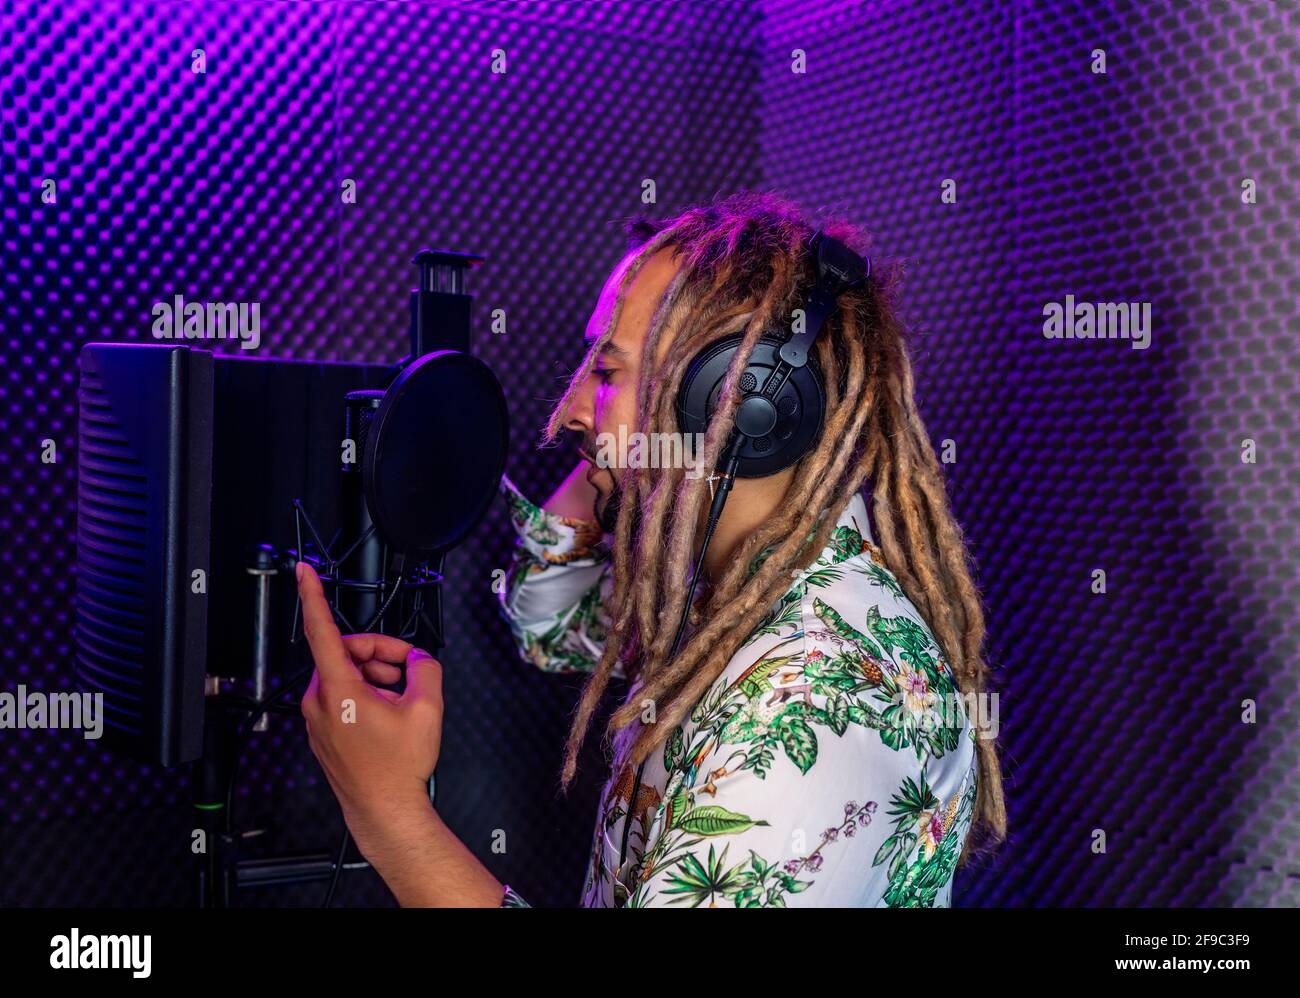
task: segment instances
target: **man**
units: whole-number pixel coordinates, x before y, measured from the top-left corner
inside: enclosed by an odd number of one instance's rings
[[[738,478],[706,552],[685,642],[672,650],[715,481],[679,469],[594,461],[603,434],[675,431],[677,390],[691,358],[722,336],[742,332],[744,345],[705,438],[701,464],[717,473],[748,352],[768,329],[791,329],[809,282],[809,226],[787,202],[767,194],[741,194],[632,231],[637,242],[608,279],[588,326],[589,352],[547,426],[547,440],[564,428],[581,435],[589,466],[574,471],[541,509],[502,482],[521,541],[503,608],[526,659],[546,670],[589,672],[567,747],[561,779],[567,786],[590,721],[612,678],[631,684],[609,723],[614,763],[600,806],[583,898],[587,906],[732,905],[930,906],[950,904],[953,870],[969,848],[976,823],[993,839],[1004,835],[1005,815],[993,738],[979,737],[962,697],[985,692],[982,611],[934,455],[913,402],[910,364],[888,283],[878,277],[841,297],[814,347],[825,384],[827,415],[816,442],[797,464],[763,478]],[[423,790],[436,761],[441,722],[440,667],[416,648],[372,634],[340,638],[313,572],[304,566],[299,587],[317,671],[303,704],[311,739],[360,848],[403,904],[521,905],[525,902],[483,868],[438,818]],[[339,723],[338,698],[358,700],[358,724]],[[409,684],[403,697],[368,685],[394,683],[404,660]],[[871,477],[876,529],[858,489]]]

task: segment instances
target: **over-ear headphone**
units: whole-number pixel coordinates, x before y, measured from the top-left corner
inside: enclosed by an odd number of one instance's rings
[[[729,440],[720,456],[721,484],[713,493],[700,551],[691,577],[669,659],[679,651],[708,547],[735,477],[763,477],[793,465],[813,446],[820,434],[826,404],[821,370],[810,352],[840,294],[865,282],[871,274],[871,263],[819,229],[808,243],[816,261],[816,280],[804,303],[804,328],[788,337],[771,328],[760,335],[739,382],[741,398]],[[702,349],[689,364],[678,394],[678,419],[681,432],[704,433],[718,405],[725,375],[743,339],[743,333],[725,337]],[[631,808],[626,814],[615,882],[620,874],[627,855],[632,818]],[[643,780],[645,761],[638,767],[629,800],[636,801]]]
[[[738,383],[742,398],[736,411],[735,428],[741,436],[736,476],[748,478],[768,476],[789,467],[805,455],[817,442],[825,413],[825,391],[820,368],[811,349],[842,293],[865,282],[872,272],[869,258],[864,258],[819,229],[808,242],[816,261],[816,280],[805,300],[803,329],[789,336],[775,328],[763,332]],[[678,394],[678,423],[682,433],[704,433],[719,405],[723,381],[743,338],[743,332],[724,337],[702,349],[689,364]]]

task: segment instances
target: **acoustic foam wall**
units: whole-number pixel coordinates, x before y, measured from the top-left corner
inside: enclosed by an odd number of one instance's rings
[[[1300,902],[1300,663],[1297,656],[1297,295],[1297,5],[1264,3],[882,3],[811,6],[774,0],[765,6],[763,168],[765,180],[808,202],[835,204],[873,229],[884,252],[906,260],[922,413],[935,446],[952,439],[958,459],[946,467],[955,509],[975,553],[989,611],[989,656],[998,671],[1011,838],[993,863],[958,872],[955,904],[1294,905]],[[1042,307],[1070,293],[1079,301],[1151,302],[1152,343],[1045,339]],[[790,72],[795,49],[807,51],[807,74]],[[1094,569],[1107,572],[1106,595],[1090,591]],[[1256,441],[1257,463],[1242,464],[1242,440]],[[1258,723],[1242,724],[1243,700],[1257,703]],[[1258,203],[1243,204],[1243,179],[1256,181]],[[941,202],[941,183],[955,180],[957,203]],[[1093,74],[1094,49],[1106,50],[1107,73]],[[1094,853],[1095,830],[1106,832],[1106,853]]]
[[[150,303],[165,298],[261,301],[266,355],[378,361],[403,351],[410,255],[425,244],[482,253],[489,262],[474,274],[476,350],[500,375],[513,405],[512,478],[539,499],[567,469],[567,454],[533,450],[534,435],[575,363],[587,314],[623,243],[616,220],[639,213],[642,180],[657,181],[656,216],[737,187],[770,186],[868,225],[880,252],[907,260],[920,403],[933,441],[954,440],[959,460],[945,469],[989,602],[990,657],[1004,677],[1002,720],[1012,837],[992,864],[959,872],[955,904],[1296,904],[1297,892],[1295,465],[1296,16],[1294,4],[580,3],[48,3],[0,2],[4,384],[0,684],[62,688],[70,681],[76,353],[88,339],[147,340]],[[449,560],[446,724],[439,804],[472,849],[536,905],[576,902],[602,759],[590,745],[581,789],[557,802],[554,781],[577,681],[533,674],[513,658],[488,583],[509,554],[508,524],[497,508],[474,544]],[[118,761],[76,736],[8,731],[0,741],[0,904],[185,904],[190,820],[183,776]],[[279,849],[333,846],[337,808],[297,724],[280,720],[246,760],[238,813]],[[1153,345],[1044,340],[1041,307],[1070,293],[1081,299],[1152,302]],[[345,877],[338,904],[390,904],[373,875]],[[243,904],[314,904],[315,886],[245,896]],[[1259,702],[1259,724],[1239,723],[1243,698]],[[1241,438],[1257,440],[1258,463],[1240,463]],[[1108,51],[1107,75],[1088,71],[1095,47]],[[1259,203],[1241,204],[1239,182],[1259,183]],[[58,464],[40,462],[40,440],[59,443]],[[42,179],[58,181],[58,205],[41,203]],[[505,335],[487,333],[494,308],[509,317]],[[956,180],[957,204],[938,200],[942,179]],[[1108,573],[1106,596],[1088,591],[1096,568]],[[793,48],[806,50],[808,73],[790,72]],[[342,180],[356,180],[357,204],[341,203]],[[207,52],[207,74],[190,72],[194,48]],[[489,72],[493,49],[506,53],[508,72]],[[1107,831],[1107,854],[1090,851],[1096,828]],[[506,832],[505,855],[489,851],[495,830]]]
[[[3,607],[3,687],[70,685],[76,353],[88,339],[148,340],[151,303],[182,292],[190,300],[259,300],[266,356],[391,361],[404,353],[411,255],[425,245],[482,253],[489,261],[473,275],[476,350],[498,373],[511,401],[513,436],[509,474],[540,500],[576,460],[564,451],[537,452],[537,431],[581,355],[582,331],[601,284],[625,246],[618,219],[639,214],[643,178],[659,182],[661,212],[756,182],[758,97],[752,48],[756,14],[746,6],[536,4],[4,3],[2,28],[3,96],[5,435]],[[593,738],[580,785],[557,801],[557,770],[578,681],[539,674],[520,662],[498,617],[491,572],[507,563],[512,533],[500,506],[448,565],[447,727],[439,771],[439,809],[493,870],[537,905],[577,904],[603,764]],[[0,744],[0,904],[186,904],[191,820],[184,776],[120,761],[65,733],[6,732]],[[333,848],[342,820],[298,722],[279,719],[246,757],[236,810],[244,827],[266,829],[247,849]],[[346,876],[336,904],[390,904],[374,876]],[[242,904],[314,904],[323,886],[249,892]],[[58,441],[59,463],[40,463],[40,440]],[[41,179],[57,179],[57,205],[41,204]],[[494,308],[509,316],[504,336],[487,332]],[[490,72],[493,49],[507,53],[507,73]],[[206,52],[207,74],[190,71],[194,48]],[[356,181],[357,203],[341,203],[343,180]],[[497,829],[505,832],[505,854],[490,852]]]

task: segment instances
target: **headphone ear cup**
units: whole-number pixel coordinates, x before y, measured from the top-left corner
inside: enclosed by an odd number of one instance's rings
[[[698,352],[688,365],[679,389],[677,406],[679,431],[685,434],[703,434],[715,411],[720,388],[716,375],[719,370],[725,374],[742,340],[742,335],[732,335],[714,342]],[[752,372],[748,367],[741,382],[754,378]]]
[[[820,435],[825,407],[825,396],[821,372],[814,356],[810,356],[806,366],[793,369],[772,403],[776,411],[776,421],[770,432],[745,441],[741,448],[737,475],[744,478],[764,477],[785,469],[800,460],[815,444]],[[719,403],[723,379],[743,339],[743,333],[719,339],[701,350],[689,364],[678,394],[678,425],[682,433],[703,435]],[[766,333],[756,344],[741,380],[740,388],[744,394],[760,390],[779,362],[778,352],[783,342],[782,336]]]

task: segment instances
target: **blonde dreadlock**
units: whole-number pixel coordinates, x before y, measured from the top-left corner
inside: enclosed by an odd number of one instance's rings
[[[621,506],[615,528],[607,642],[580,698],[568,740],[561,780],[566,789],[576,771],[576,757],[617,663],[633,683],[632,694],[610,717],[606,735],[617,740],[615,771],[640,764],[686,716],[792,581],[823,550],[840,514],[869,476],[873,483],[873,515],[886,563],[933,632],[963,694],[980,695],[987,691],[991,671],[980,656],[985,630],[982,603],[970,570],[963,535],[949,508],[943,476],[914,400],[913,376],[896,297],[902,268],[875,262],[870,282],[841,296],[815,346],[827,394],[827,418],[817,444],[798,464],[783,502],[766,524],[745,540],[712,590],[696,600],[690,615],[697,627],[670,661],[668,654],[683,607],[699,522],[708,499],[707,481],[678,469],[627,469],[620,480]],[[637,429],[647,433],[677,431],[676,400],[686,367],[700,348],[739,330],[744,338],[725,377],[718,408],[705,432],[701,467],[717,466],[739,402],[737,384],[763,331],[784,326],[815,271],[806,247],[813,230],[791,202],[770,193],[741,192],[664,221],[634,223],[629,231],[639,243],[620,282],[615,307],[545,427],[544,442],[552,442],[561,430],[572,398],[618,323],[627,290],[646,261],[661,249],[672,248],[680,266],[652,318],[641,355]],[[979,769],[975,829],[991,843],[1006,838],[1006,813],[995,739],[976,739]],[[854,227],[840,221],[823,228],[846,245],[863,242]],[[638,707],[647,700],[657,705],[656,724],[641,725]],[[960,858],[965,861],[977,836],[971,835]],[[667,344],[663,363],[655,366],[661,344]]]

